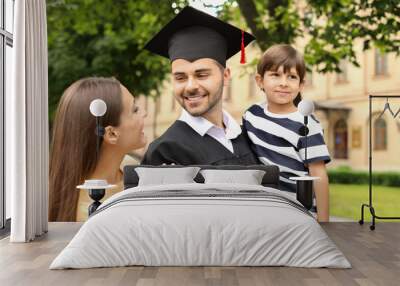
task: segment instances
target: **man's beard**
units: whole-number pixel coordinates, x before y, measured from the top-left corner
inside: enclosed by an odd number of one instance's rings
[[[184,100],[181,102],[179,102],[182,108],[183,108],[191,115],[196,117],[205,115],[206,114],[216,106],[222,99],[223,89],[223,84],[220,89],[217,92],[215,97],[210,97],[210,95],[211,94],[207,93],[204,95],[208,97],[207,109],[198,111],[197,112],[188,110],[185,105],[185,100]],[[210,103],[210,98],[214,98],[213,99]],[[183,96],[191,96],[186,94]]]

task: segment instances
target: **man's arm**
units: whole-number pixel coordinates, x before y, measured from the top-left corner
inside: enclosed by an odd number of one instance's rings
[[[167,142],[160,142],[162,143],[157,143],[153,145],[153,143],[149,145],[149,147],[145,154],[141,163],[141,165],[152,165],[175,164],[182,164],[180,158],[183,152],[178,144],[172,144],[173,146]]]
[[[319,222],[329,222],[329,181],[324,161],[319,161],[317,162],[313,162],[308,165],[310,174],[311,176],[315,176],[320,178],[319,180],[315,180],[313,184],[316,197],[317,205],[317,218]]]
[[[163,152],[160,150],[159,145],[156,147],[155,147],[150,144],[148,149],[144,155],[142,162],[141,160],[141,165],[155,165],[170,164],[164,156]]]

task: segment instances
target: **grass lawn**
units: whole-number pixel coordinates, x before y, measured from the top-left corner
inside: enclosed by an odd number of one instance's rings
[[[364,203],[369,204],[368,195],[368,185],[352,185],[330,184],[330,215],[340,217],[349,218],[358,221],[361,217],[361,204]],[[376,215],[381,216],[400,217],[400,187],[373,186],[372,191],[372,200]],[[364,208],[364,221],[371,221],[371,216],[368,208]],[[378,220],[376,221],[389,221],[387,220]]]

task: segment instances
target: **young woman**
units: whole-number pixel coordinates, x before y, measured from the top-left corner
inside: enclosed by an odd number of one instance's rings
[[[290,45],[274,45],[265,52],[258,65],[256,79],[257,84],[266,96],[266,102],[251,106],[244,114],[243,125],[248,134],[259,160],[265,164],[274,164],[280,167],[280,186],[284,190],[296,193],[296,182],[288,178],[295,176],[303,176],[308,173],[321,179],[314,181],[314,188],[317,205],[317,216],[319,221],[329,221],[329,196],[328,179],[325,166],[330,160],[329,152],[323,138],[323,129],[313,114],[310,118],[308,126],[309,131],[307,141],[307,160],[305,160],[305,139],[299,130],[303,125],[304,117],[297,109],[297,105],[300,101],[306,69],[303,57]]]
[[[140,148],[147,144],[143,131],[145,112],[140,111],[132,95],[118,80],[111,78],[92,77],[78,80],[66,89],[60,101],[55,117],[50,155],[49,202],[49,221],[81,221],[87,219],[87,208],[91,201],[86,190],[77,191],[76,186],[84,183],[84,179],[105,179],[111,184],[117,184],[118,188],[112,192],[106,190],[106,197],[122,189],[122,180],[123,176],[120,166],[126,154],[132,150]],[[96,136],[95,132],[96,124],[95,117],[90,113],[89,108],[91,101],[98,98],[104,100],[108,109],[102,119],[102,125],[105,129],[105,133],[101,140],[99,160],[96,159]]]

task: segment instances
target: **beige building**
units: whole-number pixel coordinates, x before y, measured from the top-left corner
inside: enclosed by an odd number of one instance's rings
[[[359,68],[345,62],[341,62],[342,74],[320,74],[315,72],[307,73],[306,86],[302,97],[315,101],[317,108],[316,114],[324,128],[325,140],[327,144],[333,161],[327,166],[331,168],[344,165],[357,169],[368,169],[369,95],[400,95],[400,58],[396,58],[394,54],[381,55],[377,50],[362,51],[362,46],[356,43],[357,57],[360,64]],[[400,170],[400,112],[394,119],[388,110],[379,118],[386,102],[385,98],[373,99],[373,170]],[[251,104],[265,100],[263,95],[255,84],[254,73],[257,68],[253,65],[240,65],[239,53],[228,61],[227,66],[231,68],[232,78],[229,86],[224,90],[224,107],[240,122],[243,113]],[[169,77],[164,83],[163,92],[158,99],[141,97],[139,102],[147,111],[148,115],[146,119],[146,132],[149,142],[164,132],[180,114],[180,106],[174,99]],[[246,50],[248,62],[259,59],[261,52],[255,44],[251,44]],[[391,109],[395,113],[400,110],[400,99],[389,99]]]

